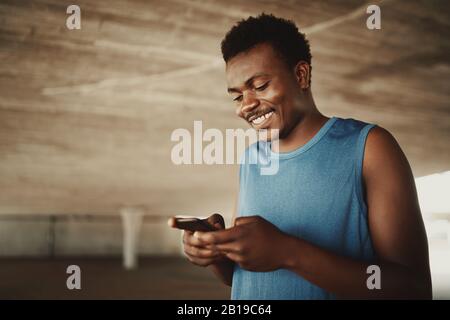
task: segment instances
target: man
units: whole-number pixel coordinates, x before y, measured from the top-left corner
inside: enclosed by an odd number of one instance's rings
[[[210,223],[221,230],[209,232],[184,232],[184,250],[190,261],[200,266],[209,266],[224,283],[232,286],[232,299],[322,299],[345,298],[397,298],[428,299],[432,297],[427,241],[411,170],[406,158],[392,135],[383,128],[352,119],[328,118],[316,108],[311,91],[311,55],[308,41],[292,22],[265,14],[241,21],[229,31],[222,43],[222,51],[226,66],[228,90],[236,106],[236,114],[256,129],[279,129],[279,171],[274,175],[261,175],[256,164],[242,163],[240,170],[240,185],[237,215],[231,228],[225,229],[217,215],[209,217]],[[369,289],[367,269],[371,265],[379,266],[381,288]],[[259,143],[251,146],[245,151],[248,156],[257,153]],[[266,157],[273,156],[273,149]]]

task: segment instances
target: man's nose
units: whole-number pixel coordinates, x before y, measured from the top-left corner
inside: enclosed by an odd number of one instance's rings
[[[250,93],[244,93],[243,98],[242,109],[242,113],[245,113],[243,114],[250,112],[259,105],[259,100],[255,97],[253,93],[249,92]]]

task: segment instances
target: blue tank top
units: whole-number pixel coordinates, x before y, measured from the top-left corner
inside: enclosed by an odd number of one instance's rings
[[[282,231],[340,255],[366,261],[374,260],[375,256],[369,232],[362,180],[362,168],[365,142],[368,132],[374,125],[351,119],[344,119],[333,117],[327,121],[311,140],[296,150],[285,153],[274,153],[271,149],[269,141],[256,143],[247,148],[240,169],[240,186],[237,216],[246,216],[259,215],[276,226]],[[235,265],[233,276],[231,299],[334,299],[334,295],[306,280],[299,275],[284,269],[268,272],[253,272],[245,270]],[[275,175],[260,175],[260,164],[255,164],[256,156],[263,160],[258,163],[268,163],[278,156],[279,170]]]

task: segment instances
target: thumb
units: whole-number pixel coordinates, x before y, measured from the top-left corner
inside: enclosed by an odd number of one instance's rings
[[[235,224],[236,226],[251,223],[261,218],[258,216],[246,216],[244,217],[239,217],[235,219]]]
[[[214,213],[214,214],[207,218],[207,222],[211,225],[215,227],[217,229],[223,229],[225,228],[225,224],[224,219],[220,214],[216,213]]]

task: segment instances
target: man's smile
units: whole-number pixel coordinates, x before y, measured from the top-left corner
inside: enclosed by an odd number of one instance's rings
[[[271,118],[274,113],[274,111],[270,109],[261,114],[257,115],[250,116],[248,119],[248,120],[253,126],[254,127],[261,127],[269,122]]]

